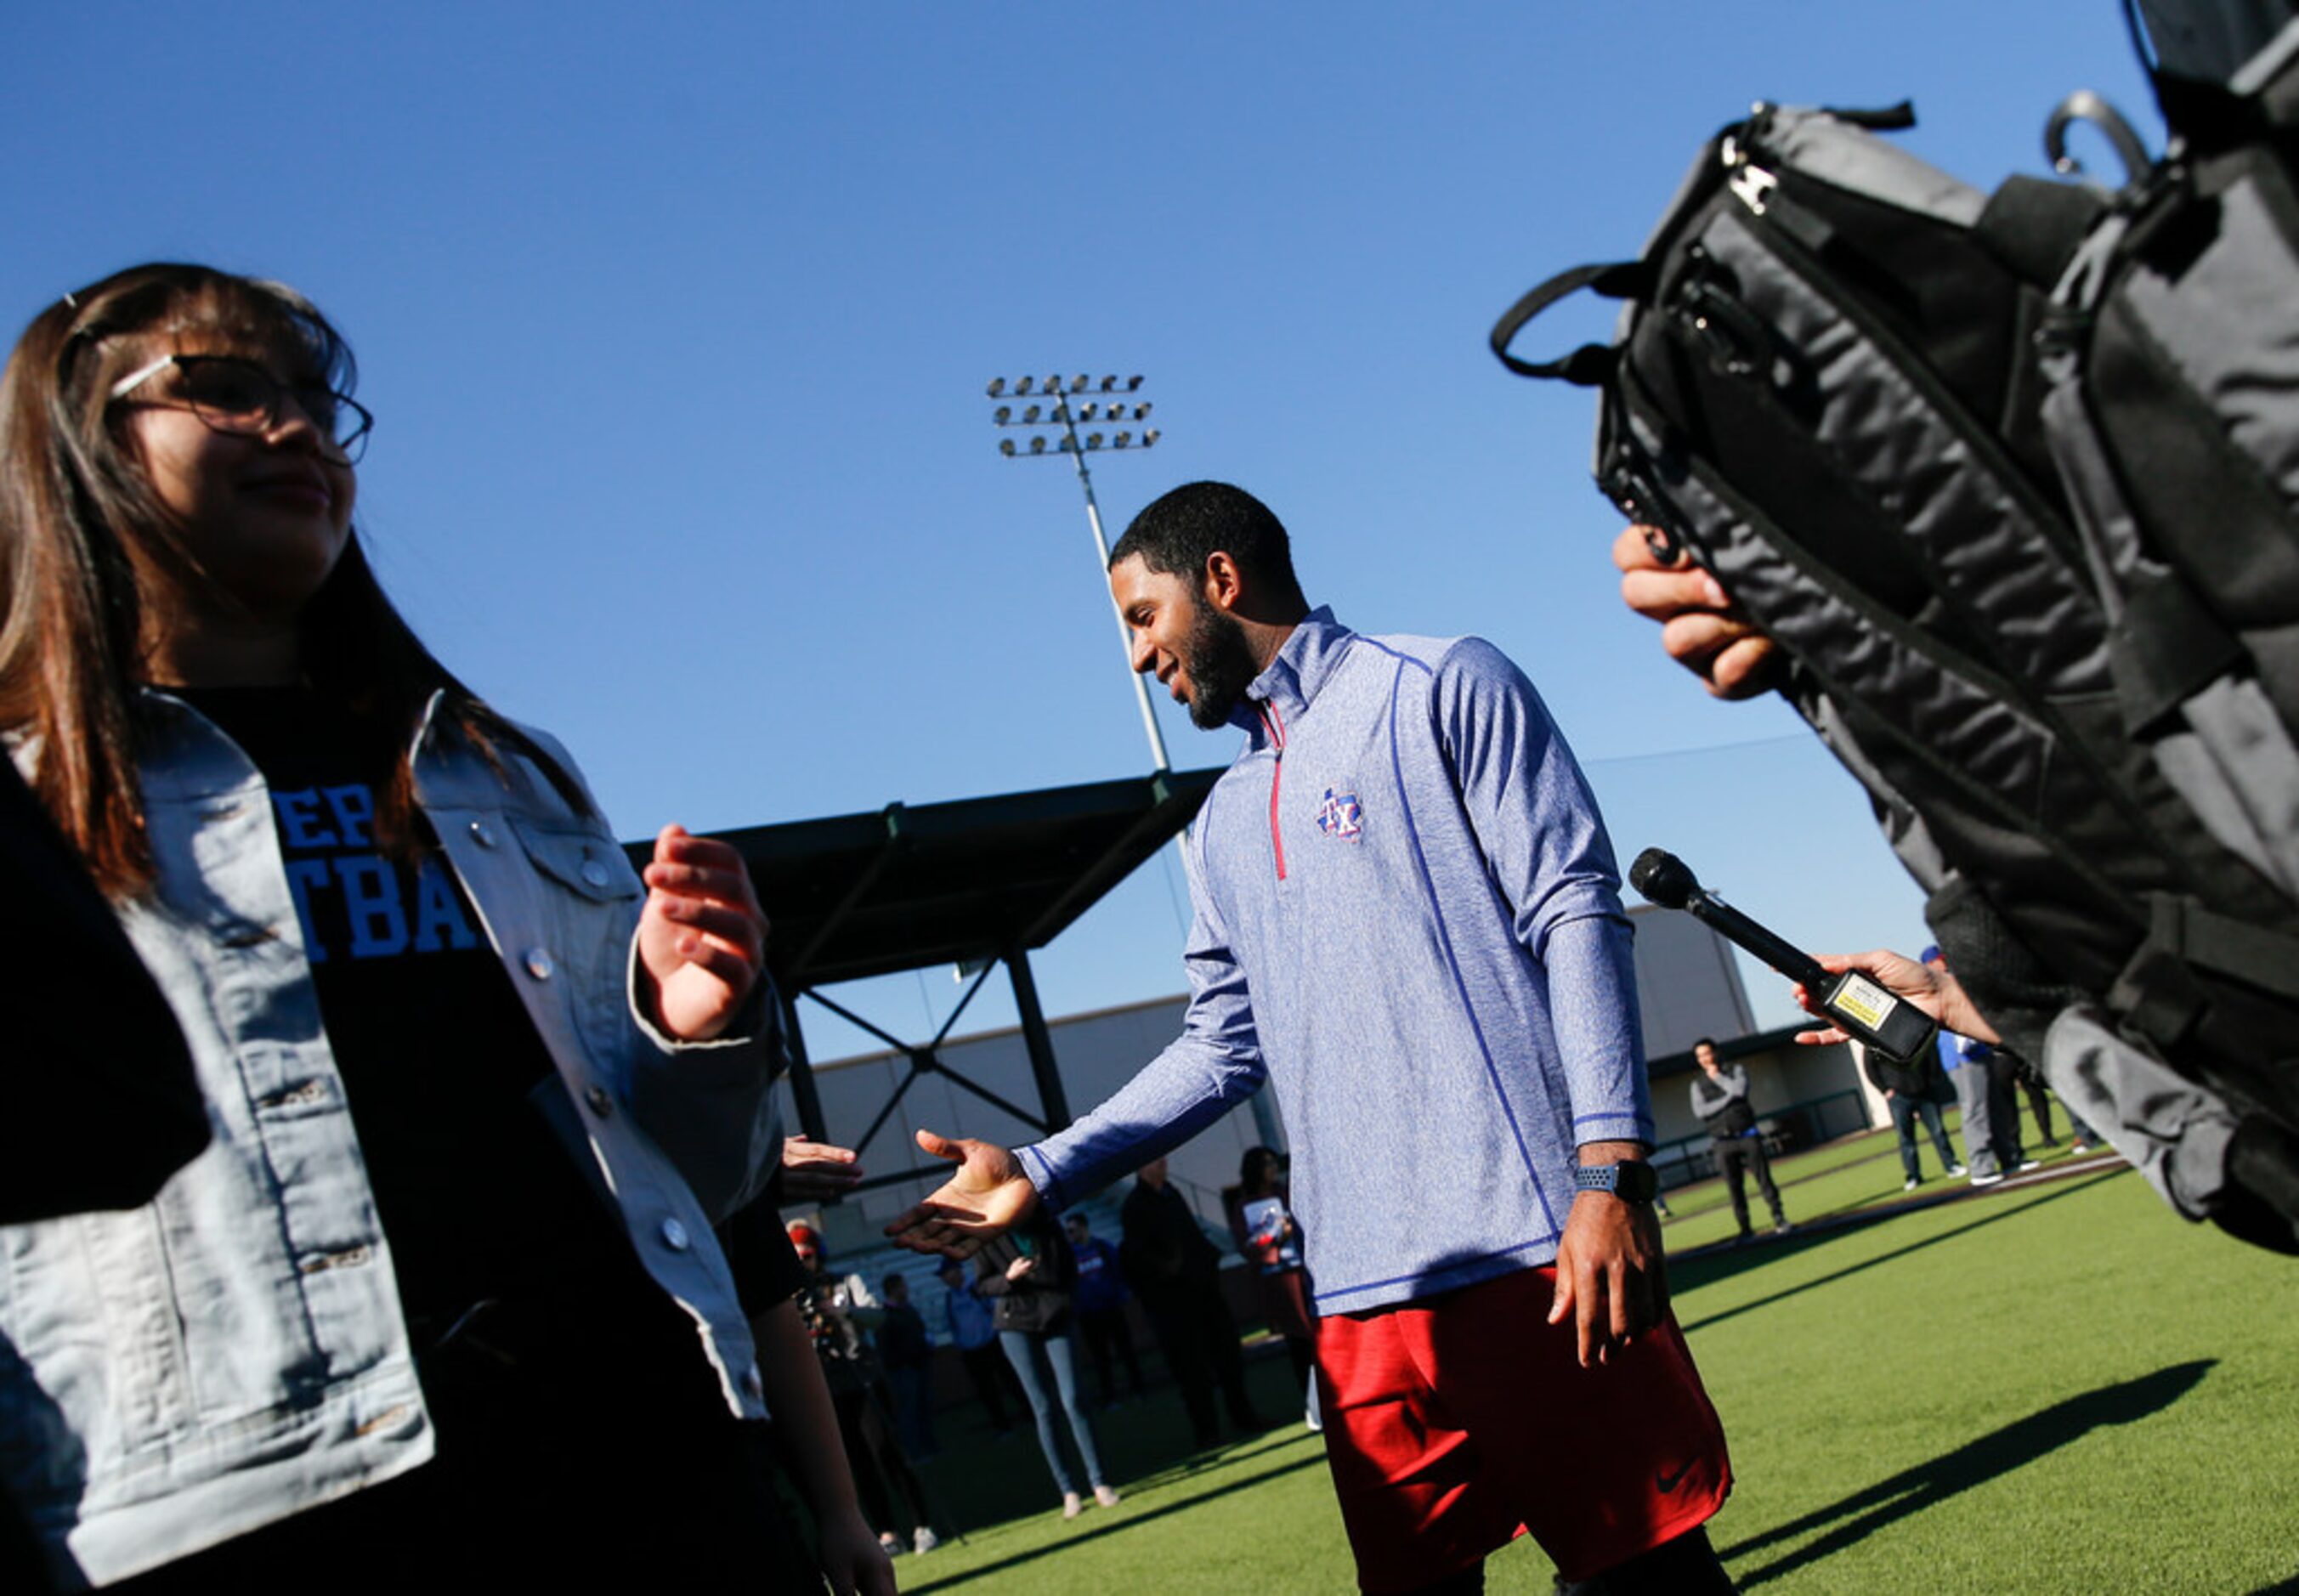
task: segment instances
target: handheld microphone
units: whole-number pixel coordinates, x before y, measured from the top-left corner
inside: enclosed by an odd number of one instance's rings
[[[1648,848],[1639,854],[1628,872],[1631,884],[1651,903],[1689,912],[1782,975],[1807,988],[1834,1024],[1868,1045],[1898,1061],[1913,1062],[1931,1043],[1936,1027],[1930,1018],[1858,971],[1832,975],[1810,956],[1702,887],[1689,867],[1664,849]]]

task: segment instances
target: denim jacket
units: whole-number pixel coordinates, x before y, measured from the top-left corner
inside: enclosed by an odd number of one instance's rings
[[[179,700],[149,694],[154,729],[141,776],[157,882],[120,915],[187,1032],[212,1121],[212,1142],[142,1208],[0,1227],[0,1479],[36,1523],[62,1582],[108,1584],[422,1464],[435,1446],[390,1260],[317,999],[264,780],[233,742]],[[506,751],[500,777],[433,702],[414,746],[418,797],[557,1068],[539,1101],[578,1160],[599,1170],[648,1273],[691,1315],[733,1411],[764,1413],[752,1343],[711,1224],[762,1184],[779,1139],[770,1090],[771,1024],[709,1044],[676,1044],[647,1025],[631,994],[641,883],[594,808],[577,813],[531,761]],[[572,774],[558,745],[530,732]]]

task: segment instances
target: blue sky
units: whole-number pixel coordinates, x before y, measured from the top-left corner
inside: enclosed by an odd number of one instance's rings
[[[1530,284],[1573,263],[1633,254],[1703,138],[1758,98],[1859,106],[1915,99],[1914,150],[1975,183],[2040,168],[2039,128],[2063,93],[2095,87],[2159,137],[2113,0],[1689,4],[974,5],[135,5],[99,2],[22,10],[0,72],[12,225],[0,261],[0,317],[19,327],[62,291],[144,258],[187,257],[287,279],[313,295],[352,336],[378,427],[361,475],[361,522],[388,586],[442,658],[509,713],[552,728],[575,750],[622,833],[759,823],[1141,773],[1149,761],[1071,473],[1062,464],[1000,458],[983,386],[992,375],[1141,371],[1165,436],[1152,453],[1104,458],[1095,481],[1112,530],[1166,486],[1208,476],[1251,487],[1288,522],[1311,594],[1365,629],[1490,636],[1529,669],[1589,769],[1623,853],[1667,844],[1747,910],[1814,948],[1921,942],[1918,898],[1872,832],[1861,795],[1779,704],[1714,705],[1617,603],[1606,552],[1616,521],[1588,481],[1589,399],[1508,377],[1482,347],[1490,321]],[[1177,871],[1161,859],[1041,958],[1040,987],[1055,1012],[1144,998],[1178,986]],[[958,993],[940,972],[850,996],[891,1030],[928,1033]],[[1162,711],[1177,764],[1219,764],[1234,744]],[[1789,1016],[1783,984],[1753,977],[1760,1019]],[[864,1044],[825,1022],[818,1058]],[[967,1023],[1011,1014],[995,983]]]

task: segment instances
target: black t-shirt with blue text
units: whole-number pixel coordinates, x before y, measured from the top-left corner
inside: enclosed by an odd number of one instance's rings
[[[320,1007],[419,1349],[482,1299],[579,1300],[588,1313],[609,1302],[649,1318],[648,1298],[676,1311],[643,1276],[616,1223],[531,1099],[554,1068],[460,882],[428,835],[413,859],[387,852],[376,835],[377,812],[403,750],[301,688],[222,688],[179,694],[227,733],[262,773]]]

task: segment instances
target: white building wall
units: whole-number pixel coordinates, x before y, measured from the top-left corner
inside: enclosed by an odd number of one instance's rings
[[[1755,1031],[1755,1026],[1731,944],[1691,914],[1646,905],[1629,910],[1635,935],[1637,985],[1647,1057],[1659,1058],[1687,1051],[1703,1035],[1726,1041]]]

